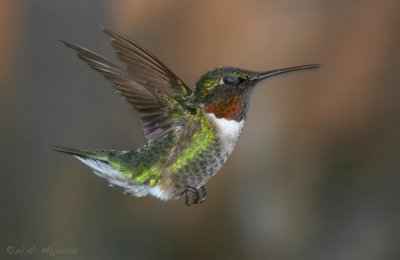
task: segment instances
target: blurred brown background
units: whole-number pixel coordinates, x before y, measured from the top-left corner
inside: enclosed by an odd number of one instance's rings
[[[76,254],[55,256],[67,259],[400,259],[400,115],[400,32],[400,2],[396,0],[325,1],[309,0],[189,1],[133,0],[109,1],[49,0],[15,1],[1,0],[0,5],[0,142],[1,190],[1,259],[14,259],[18,256],[8,254],[7,248],[37,247],[35,254],[23,259],[41,259],[50,257],[40,253],[41,248],[76,249]],[[129,35],[156,55],[187,83],[192,86],[207,69],[223,65],[236,66],[258,71],[308,63],[322,63],[322,69],[272,78],[260,84],[254,93],[246,126],[236,150],[221,172],[207,184],[209,198],[205,204],[188,208],[182,200],[163,202],[148,197],[139,199],[122,195],[120,188],[110,188],[78,160],[50,151],[53,145],[87,148],[132,149],[145,142],[137,115],[115,92],[104,79],[80,61],[57,40],[62,39],[77,43],[113,58],[108,40],[98,28],[102,24]]]

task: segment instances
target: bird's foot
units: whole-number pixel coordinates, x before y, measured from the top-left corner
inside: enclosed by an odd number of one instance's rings
[[[200,187],[201,191],[201,198],[199,198],[199,190],[191,186],[188,186],[181,194],[181,195],[185,194],[185,203],[188,207],[189,206],[193,204],[203,203],[206,199],[207,198],[207,194],[205,189],[204,186],[202,186]],[[190,193],[192,193],[191,202],[190,199]]]
[[[201,203],[205,202],[207,198],[207,194],[206,190],[204,186],[201,186],[200,188],[202,192],[202,198],[200,199],[200,203]]]

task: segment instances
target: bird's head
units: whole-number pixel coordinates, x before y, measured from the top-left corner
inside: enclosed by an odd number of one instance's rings
[[[247,114],[249,99],[249,95],[256,84],[262,80],[273,76],[294,71],[309,69],[320,66],[315,64],[311,64],[274,70],[263,72],[254,72],[232,67],[223,67],[212,69],[202,76],[196,85],[195,98],[197,103],[201,104],[205,112],[214,114],[218,118],[224,118],[228,120],[232,120],[241,121]]]

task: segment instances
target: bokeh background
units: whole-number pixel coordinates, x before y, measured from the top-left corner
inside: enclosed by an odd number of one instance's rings
[[[396,0],[325,1],[311,0],[186,1],[134,0],[106,1],[0,0],[0,141],[1,259],[16,259],[15,249],[36,247],[36,253],[23,259],[43,259],[51,257],[40,252],[42,248],[75,249],[77,253],[55,255],[61,259],[400,259],[400,51],[400,2]],[[137,114],[114,91],[106,80],[79,61],[72,51],[61,46],[60,39],[80,44],[115,59],[107,38],[100,30],[99,25],[105,25],[130,36],[156,55],[191,87],[207,69],[223,65],[236,66],[259,71],[309,63],[322,63],[322,69],[272,78],[259,85],[252,97],[248,120],[236,150],[221,171],[206,185],[210,197],[205,204],[187,208],[182,200],[162,202],[150,197],[136,198],[123,195],[119,188],[111,188],[76,159],[50,151],[53,145],[86,148],[132,149],[145,143]],[[7,250],[10,246],[15,248],[12,255]]]

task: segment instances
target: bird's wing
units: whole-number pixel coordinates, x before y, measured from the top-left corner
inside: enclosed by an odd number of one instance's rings
[[[129,38],[113,31],[108,28],[104,28],[103,30],[107,35],[111,37],[111,46],[115,49],[117,57],[126,64],[126,67],[129,73],[136,78],[146,81],[147,85],[160,91],[168,94],[172,96],[177,100],[182,102],[184,97],[191,94],[192,92],[183,82],[160,61],[154,56]]]
[[[105,32],[113,38],[112,43],[117,52],[118,57],[123,61],[127,63],[127,71],[119,66],[114,64],[108,60],[89,50],[67,42],[62,41],[66,46],[71,48],[77,52],[78,57],[84,61],[95,70],[99,72],[108,79],[122,96],[139,112],[145,135],[147,139],[153,139],[160,136],[179,125],[184,124],[187,119],[192,118],[190,109],[185,107],[184,100],[193,92],[180,80],[174,74],[152,55],[125,37],[109,30],[105,28]]]

